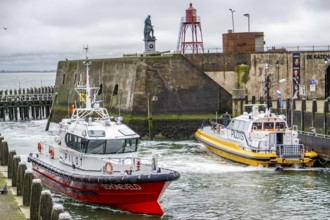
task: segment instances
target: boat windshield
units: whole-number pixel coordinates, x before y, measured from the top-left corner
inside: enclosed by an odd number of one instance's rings
[[[85,141],[84,146],[85,153],[90,154],[112,154],[127,153],[136,152],[137,150],[138,139],[136,138],[132,138],[128,139],[122,139],[102,140],[89,140]]]
[[[136,152],[137,150],[138,138],[116,139],[107,140],[105,139],[100,139],[88,140],[78,136],[71,134],[66,134],[65,138],[65,142],[66,146],[82,153],[95,154],[112,154],[123,153]]]

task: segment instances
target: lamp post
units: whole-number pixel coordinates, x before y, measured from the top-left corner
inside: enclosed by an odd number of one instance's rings
[[[228,9],[231,11],[232,15],[232,22],[233,30],[231,31],[235,32],[234,29],[234,18],[233,13],[236,11],[232,9]]]
[[[247,13],[243,15],[246,16],[248,19],[248,32],[250,32],[250,15],[251,14]]]
[[[329,96],[329,90],[328,85],[329,87],[328,83],[327,70],[328,57],[326,57],[324,58],[325,70],[325,97],[323,98],[327,99]]]
[[[158,101],[158,97],[156,96],[155,95],[150,98],[150,93],[148,93],[147,100],[147,105],[148,121],[149,138],[149,140],[152,140],[153,138],[153,130],[152,113],[152,102]]]
[[[276,61],[276,75],[277,79],[276,80],[278,84],[279,82],[279,61]]]

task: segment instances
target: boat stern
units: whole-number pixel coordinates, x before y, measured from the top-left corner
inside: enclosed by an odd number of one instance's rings
[[[272,161],[276,164],[279,165],[288,166],[296,164],[298,165],[302,165],[308,167],[309,167],[313,166],[315,162],[318,157],[317,153],[313,151],[306,151],[304,147],[305,146],[301,144],[291,145],[285,145],[281,144],[283,145],[278,145],[276,148],[276,158]]]

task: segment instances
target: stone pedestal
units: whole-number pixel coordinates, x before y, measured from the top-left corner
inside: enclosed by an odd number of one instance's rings
[[[146,54],[148,52],[155,52],[156,50],[156,45],[155,43],[156,39],[150,39],[148,40],[144,40],[145,44],[145,50]]]

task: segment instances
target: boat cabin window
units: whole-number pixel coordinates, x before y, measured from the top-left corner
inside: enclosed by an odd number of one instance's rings
[[[285,129],[286,125],[286,123],[284,122],[276,122],[276,129]]]
[[[249,129],[250,123],[248,121],[238,120],[231,120],[230,124],[231,125],[227,126],[233,129],[243,131],[247,131]]]
[[[274,129],[274,122],[264,122],[264,129]]]
[[[124,139],[104,140],[89,140],[88,139],[86,147],[87,145],[86,153],[91,154],[114,154],[125,153],[136,152],[137,150],[138,139],[136,138],[132,138],[130,139]]]
[[[262,128],[262,123],[260,122],[254,122],[252,126],[253,129],[261,130]]]
[[[95,154],[113,154],[124,153],[137,152],[138,138],[121,139],[107,140],[87,140],[75,135],[71,134],[66,134],[65,139],[66,146],[82,153]]]

